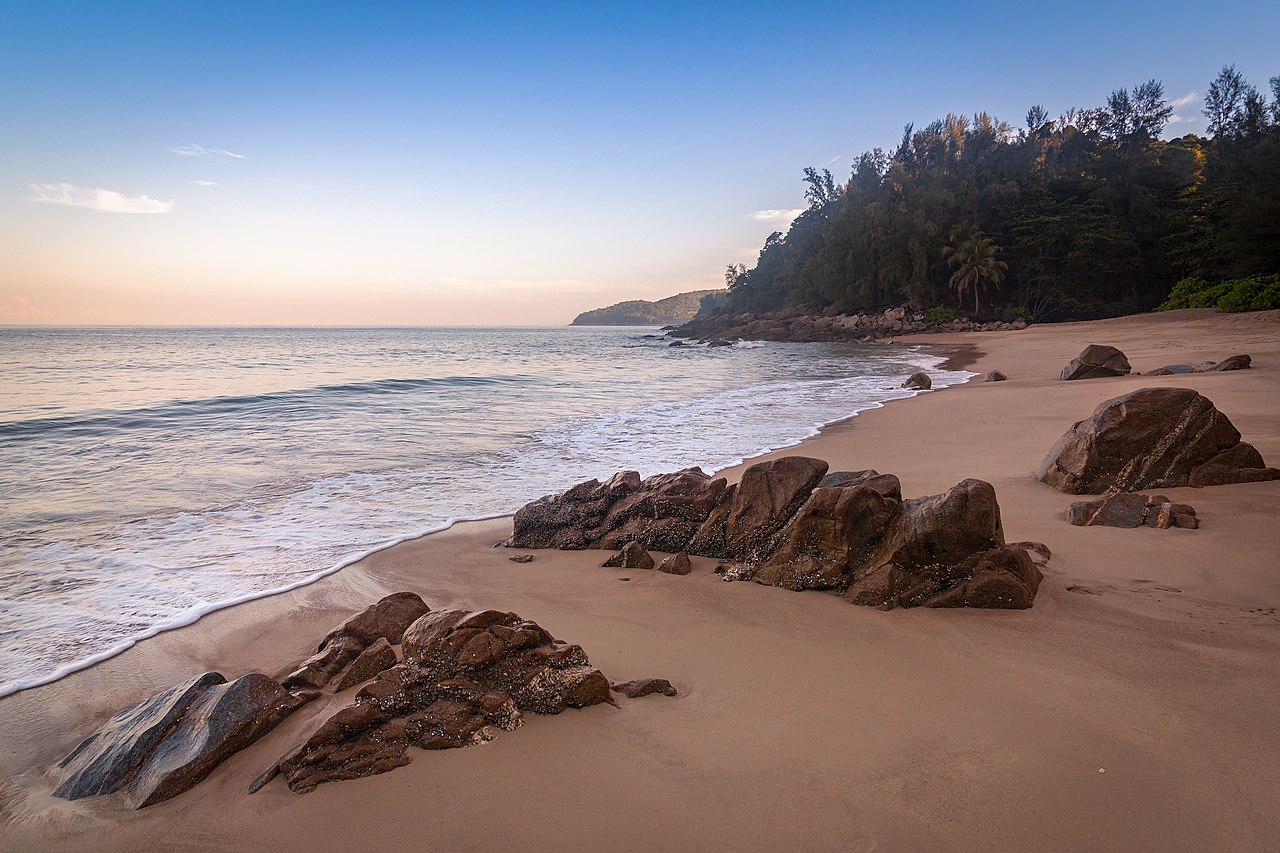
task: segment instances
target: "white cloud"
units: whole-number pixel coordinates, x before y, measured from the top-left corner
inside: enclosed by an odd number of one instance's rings
[[[204,157],[216,159],[246,159],[244,155],[220,148],[210,148],[196,144],[171,147],[170,152],[183,156],[194,157]]]
[[[844,154],[837,154],[828,159],[822,164],[824,168],[829,168],[839,163],[843,158]]]
[[[203,180],[194,180],[190,183],[197,187],[206,188],[219,186],[219,182]]]
[[[12,295],[5,301],[0,301],[0,322],[7,323],[21,323],[51,320],[53,316],[52,312],[32,305],[29,299],[23,295]]]
[[[100,188],[93,189],[77,187],[66,182],[50,184],[32,184],[31,188],[35,195],[31,200],[46,203],[82,208],[109,213],[150,214],[168,214],[174,206],[174,201],[165,202],[145,196],[130,197],[114,191]]]
[[[1169,102],[1169,105],[1176,110],[1193,103],[1200,98],[1200,93],[1196,91],[1192,91],[1184,95]]]
[[[787,225],[804,211],[803,207],[795,209],[773,209],[759,210],[743,215],[755,221],[771,223],[775,225]]]

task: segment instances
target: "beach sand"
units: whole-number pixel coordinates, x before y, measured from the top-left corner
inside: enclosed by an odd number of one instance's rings
[[[1106,399],[1145,386],[1190,386],[1210,397],[1272,465],[1280,465],[1280,311],[1242,316],[1185,311],[1082,324],[1038,325],[1023,331],[914,338],[909,341],[975,347],[975,370],[1001,369],[1011,381],[955,387],[864,413],[785,453],[819,456],[835,470],[873,468],[900,476],[905,497],[937,493],[970,476],[995,485],[1009,541],[1040,540],[1054,551],[1034,608],[1028,611],[865,610],[832,595],[722,582],[703,558],[689,577],[599,568],[604,552],[539,552],[523,566],[492,545],[509,534],[510,519],[467,524],[381,552],[308,588],[220,611],[68,678],[0,700],[0,848],[7,850],[700,850],[1153,850],[1275,850],[1280,820],[1280,482],[1161,491],[1199,511],[1201,530],[1077,528],[1061,519],[1070,497],[1035,481],[1031,473],[1060,434]],[[538,718],[482,747],[413,754],[412,765],[382,775],[293,795],[279,779],[250,797],[246,785],[352,694],[314,702],[182,797],[135,813],[114,796],[68,803],[51,797],[51,765],[114,711],[199,671],[286,673],[339,620],[390,591],[419,592],[431,606],[509,609],[578,644],[613,681],[653,675],[670,679],[681,692]],[[1057,370],[1090,342],[1120,346],[1136,370],[1250,353],[1256,369],[1216,374],[1056,382]]]

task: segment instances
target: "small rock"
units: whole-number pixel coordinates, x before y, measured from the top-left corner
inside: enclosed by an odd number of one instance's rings
[[[915,372],[900,386],[905,389],[920,390],[926,390],[931,389],[931,379],[925,372]]]
[[[691,562],[687,553],[683,552],[679,552],[663,559],[658,566],[658,571],[671,574],[680,575],[689,575],[692,570]]]
[[[998,370],[994,370],[983,375],[983,382],[992,382],[1005,381],[1009,378],[1005,374]]]
[[[656,693],[670,697],[677,696],[677,691],[667,679],[651,678],[643,678],[623,683],[616,683],[611,686],[611,690],[622,693],[628,698],[638,698]]]
[[[1170,364],[1147,372],[1143,375],[1152,376],[1156,376],[1186,374],[1190,374],[1197,371],[1191,365],[1183,364]]]
[[[654,568],[654,561],[645,548],[637,542],[628,543],[615,555],[604,562],[601,567],[615,568],[638,569],[646,570]]]
[[[1103,496],[1093,501],[1083,501],[1072,503],[1066,513],[1067,522],[1077,526],[1105,526],[1125,528],[1150,527],[1164,530],[1177,525],[1177,518],[1188,519],[1183,523],[1188,527],[1195,518],[1195,509],[1188,505],[1172,503],[1162,495],[1147,495],[1139,493],[1116,493]]]
[[[1084,349],[1079,356],[1069,362],[1061,371],[1058,378],[1063,381],[1127,375],[1131,368],[1126,356],[1119,350],[1112,346],[1091,344]]]
[[[534,556],[526,554],[524,555],[520,555],[509,557],[509,560],[516,563],[529,563],[534,560]]]
[[[1251,358],[1247,353],[1230,357],[1208,369],[1206,372],[1218,372],[1243,369],[1250,369],[1251,365]]]

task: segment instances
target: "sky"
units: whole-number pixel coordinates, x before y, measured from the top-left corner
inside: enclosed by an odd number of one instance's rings
[[[896,144],[905,124],[984,109],[1017,126],[1037,102],[1052,114],[1101,105],[1111,91],[1158,78],[1176,111],[1166,135],[1203,131],[1202,94],[1222,66],[1233,63],[1259,89],[1280,72],[1280,3],[788,3],[218,2],[0,0],[0,324],[555,325],[608,303],[722,286],[727,263],[753,263],[765,236],[785,226],[803,203],[802,169],[811,164],[845,179],[858,152]]]

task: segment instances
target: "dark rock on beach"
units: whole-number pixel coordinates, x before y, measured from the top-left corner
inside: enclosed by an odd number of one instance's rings
[[[1130,371],[1130,365],[1124,353],[1112,346],[1091,344],[1084,349],[1080,355],[1070,361],[1061,371],[1058,378],[1062,380],[1074,380],[1127,375]]]
[[[932,384],[929,375],[923,372],[915,372],[900,386],[905,389],[920,390],[926,390],[931,389]]]
[[[658,571],[665,573],[679,575],[683,576],[688,575],[693,571],[688,553],[680,552],[671,555],[663,559],[658,565]]]
[[[628,698],[638,698],[654,694],[658,694],[669,697],[677,696],[677,690],[667,679],[644,678],[610,686],[613,691],[621,693]]]
[[[1101,403],[1090,417],[1073,425],[1055,444],[1037,470],[1036,478],[1068,494],[1100,494],[1111,491],[1133,492],[1141,489],[1215,485],[1280,479],[1280,470],[1267,467],[1257,450],[1241,440],[1240,433],[1211,401],[1190,388],[1144,388]]]
[[[220,673],[206,673],[182,685],[153,696],[115,715],[59,763],[64,778],[54,793],[66,800],[111,793],[127,787],[128,801],[137,809],[170,799],[194,786],[230,755],[254,742],[316,694],[292,695],[270,677],[254,672],[228,684]]]
[[[394,666],[397,662],[395,651],[385,637],[380,637],[360,654],[338,681],[335,690],[341,692],[371,679],[384,670]]]
[[[1008,377],[1002,372],[998,370],[993,370],[983,375],[983,382],[992,382],[1007,381]]]
[[[1193,529],[1199,528],[1199,521],[1194,508],[1186,504],[1173,503],[1164,496],[1122,492],[1104,496],[1092,501],[1073,502],[1066,511],[1066,518],[1069,523],[1079,526],[1105,526],[1125,528],[1148,527],[1163,529],[1174,527]]]
[[[417,594],[409,592],[391,594],[348,619],[327,634],[318,651],[284,679],[283,684],[287,689],[318,689],[327,685],[370,645],[381,638],[392,644],[398,644],[406,627],[430,609]]]
[[[1003,546],[1004,536],[994,489],[982,480],[967,480],[940,495],[903,500],[898,478],[872,470],[829,473],[824,461],[790,455],[749,466],[738,485],[728,487],[695,469],[640,480],[633,472],[623,472],[602,485],[593,480],[528,505],[516,514],[517,543],[522,547],[549,545],[607,548],[624,537],[631,542],[633,557],[618,554],[605,565],[645,569],[640,543],[663,539],[672,543],[664,550],[700,554],[723,561],[717,571],[726,580],[747,580],[793,590],[820,589],[843,593],[852,602],[880,607],[919,606],[946,594],[950,606],[1029,607],[1040,582],[1040,570],[1021,547],[1013,549],[1024,555],[988,553]],[[686,548],[674,546],[692,528]],[[680,495],[681,501],[658,499],[661,494]]]
[[[649,570],[653,569],[655,565],[653,558],[644,547],[637,542],[633,541],[628,543],[615,555],[604,562],[601,567],[612,568],[619,568]]]
[[[323,783],[381,773],[409,763],[408,748],[439,749],[465,746],[493,739],[501,731],[513,731],[521,725],[523,712],[550,714],[611,701],[609,681],[589,661],[581,647],[560,642],[535,623],[502,611],[435,611],[420,617],[405,633],[403,641],[404,662],[382,672],[359,692],[355,703],[336,712],[309,737],[254,782],[257,788],[279,772],[293,791],[306,792]]]
[[[1210,368],[1205,372],[1219,372],[1251,368],[1251,357],[1246,354],[1242,354],[1233,356],[1220,362]]]

